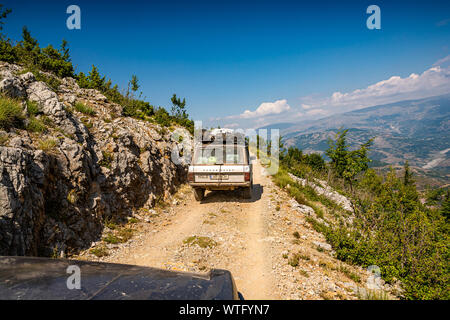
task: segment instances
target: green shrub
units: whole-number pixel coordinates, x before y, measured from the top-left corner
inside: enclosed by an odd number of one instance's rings
[[[171,121],[171,117],[169,114],[164,108],[160,107],[156,110],[154,117],[155,121],[162,126],[167,127],[171,125],[172,119]]]
[[[41,81],[46,83],[49,87],[56,91],[59,87],[61,85],[61,81],[57,78],[53,76],[47,75],[39,71],[36,71],[32,73],[34,74],[37,81]]]
[[[119,229],[117,233],[118,237],[119,237],[121,242],[126,242],[132,238],[134,232],[131,228],[125,227],[120,229]]]
[[[60,50],[55,49],[51,44],[42,50],[39,59],[39,64],[42,69],[53,72],[59,77],[73,77],[74,73],[74,69],[72,64],[68,53],[67,43],[64,39]]]
[[[83,117],[80,119],[83,124],[84,124],[87,129],[88,127],[88,129],[93,127],[93,123],[88,119],[90,118]]]
[[[288,260],[288,264],[291,266],[295,268],[296,267],[299,265],[299,260],[300,258],[298,254],[293,254]]]
[[[37,39],[33,38],[29,30],[23,26],[22,35],[22,40],[13,45],[13,40],[7,39],[4,35],[0,35],[0,60],[21,65],[26,68],[24,72],[32,72],[37,80],[47,83],[52,89],[57,90],[62,82],[57,78],[70,77],[76,78],[78,85],[82,88],[96,89],[103,93],[109,100],[123,106],[123,115],[153,122],[152,117],[155,117],[155,121],[161,125],[168,126],[173,122],[188,129],[193,134],[194,122],[189,119],[185,107],[187,101],[177,98],[175,94],[171,99],[174,113],[170,116],[165,109],[160,107],[157,116],[153,106],[150,103],[140,99],[142,92],[137,99],[134,96],[139,87],[137,78],[134,74],[130,82],[132,92],[128,89],[127,93],[121,93],[117,85],[113,85],[111,80],[106,80],[106,76],[102,76],[98,68],[93,65],[90,71],[87,75],[82,72],[75,74],[73,65],[71,59],[67,41],[62,40],[61,44],[58,49],[51,44],[44,48],[40,47]],[[41,70],[56,75],[56,77],[40,71]],[[6,14],[1,17],[6,19]]]
[[[9,129],[13,127],[21,127],[24,119],[23,110],[20,102],[16,100],[4,96],[0,96],[0,128],[5,129]]]
[[[112,244],[124,243],[131,239],[134,233],[132,229],[128,227],[121,227],[117,225],[114,225],[114,227],[109,229],[113,229],[114,231],[107,234],[103,239],[104,242]]]
[[[5,145],[8,140],[8,136],[5,134],[1,134],[0,132],[0,145]]]
[[[37,40],[32,37],[29,31],[26,27],[23,27],[22,34],[22,41],[13,46],[10,40],[1,39],[1,48],[2,50],[0,56],[2,59],[11,63],[18,63],[27,66],[55,73],[58,77],[74,76],[74,69],[70,59],[69,50],[67,46],[67,41],[63,40],[59,50],[50,45],[42,49],[40,48]]]
[[[1,39],[0,42],[0,60],[3,61],[10,63],[16,63],[18,60],[17,53],[12,44],[10,39]]]
[[[106,151],[102,151],[103,158],[100,162],[99,160],[99,165],[107,168],[111,169],[111,165],[114,159],[113,154],[110,154],[112,153]]]
[[[340,266],[337,268],[338,271],[343,273],[344,274],[350,279],[357,283],[361,283],[361,277],[357,274],[353,272],[349,269],[346,267],[342,265],[338,265]]]
[[[46,125],[39,119],[33,116],[32,115],[29,119],[29,121],[26,127],[27,130],[33,132],[42,133],[46,131],[47,129]]]
[[[26,101],[27,111],[30,116],[36,116],[39,112],[39,107],[37,103],[37,102],[32,101],[28,100]]]
[[[90,253],[100,258],[100,257],[104,257],[109,255],[109,252],[107,248],[103,246],[98,246],[100,247],[96,247],[89,250]]]
[[[217,244],[217,242],[212,239],[208,237],[198,236],[192,236],[187,238],[183,241],[185,244],[192,245],[197,245],[202,248],[212,248],[216,246]]]
[[[28,65],[24,70],[19,73],[24,74],[28,72],[34,73],[33,74],[37,81],[41,81],[46,83],[50,88],[56,91],[59,87],[61,85],[61,81],[56,77],[51,75],[45,74],[46,73],[40,71],[38,66],[32,65]]]
[[[384,176],[379,175],[372,169],[368,169],[367,151],[371,145],[372,139],[355,151],[349,151],[345,139],[346,130],[340,132],[335,143],[330,143],[329,155],[332,160],[327,172],[320,168],[320,159],[311,156],[308,161],[299,149],[293,148],[282,159],[282,165],[278,173],[273,176],[273,181],[279,186],[283,188],[300,203],[312,207],[318,217],[324,219],[324,212],[312,202],[320,201],[338,221],[321,222],[311,217],[305,218],[317,232],[323,233],[335,252],[338,259],[364,267],[375,265],[380,266],[382,279],[391,284],[399,280],[403,289],[403,297],[407,299],[439,299],[448,300],[450,296],[448,285],[450,246],[449,232],[450,228],[448,219],[450,212],[449,194],[444,191],[427,192],[427,203],[438,207],[433,209],[422,204],[408,165],[405,164],[403,177],[397,177],[394,171]],[[319,195],[311,187],[304,187],[290,179],[288,172],[307,179],[314,177],[329,178],[328,182],[332,187],[351,199],[355,206],[355,212],[352,216],[352,222],[345,221],[349,213],[344,212],[337,204]],[[361,282],[360,276],[345,268],[338,269],[356,282]],[[292,256],[290,263],[293,267],[298,264],[297,256]]]
[[[117,244],[121,242],[121,238],[120,240],[118,237],[111,233],[109,233],[105,238],[104,236],[103,241],[110,244]]]
[[[361,206],[358,212],[352,230],[345,227],[322,229],[328,241],[336,252],[337,257],[342,260],[367,267],[371,265],[376,265],[380,267],[382,276],[388,283],[396,279],[402,282],[405,299],[449,299],[448,282],[449,262],[448,262],[450,242],[448,236],[448,224],[443,216],[431,214],[430,210],[423,206],[417,196],[414,185],[410,184],[405,185],[392,171],[382,184],[379,195]]]
[[[139,222],[139,220],[133,217],[132,217],[128,219],[128,223],[130,224],[134,224]]]
[[[81,102],[76,102],[74,106],[75,110],[82,113],[87,115],[94,116],[96,113],[94,109],[88,106],[87,106]]]
[[[124,103],[123,104],[123,115],[125,116],[129,116],[144,120],[148,120],[146,119],[154,115],[154,107],[150,105],[150,103],[144,101],[132,99],[125,99]]]
[[[299,273],[304,277],[309,278],[309,273],[307,271],[303,270],[299,270]]]

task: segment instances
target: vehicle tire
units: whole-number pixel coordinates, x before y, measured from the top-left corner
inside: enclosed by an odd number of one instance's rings
[[[243,193],[243,197],[246,199],[251,199],[252,197],[252,184],[251,186],[244,188]]]
[[[201,188],[195,188],[194,191],[194,196],[197,201],[199,201],[203,200],[205,192],[205,189]]]

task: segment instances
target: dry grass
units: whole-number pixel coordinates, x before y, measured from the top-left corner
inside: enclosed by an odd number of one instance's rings
[[[198,236],[192,236],[187,238],[182,242],[189,245],[196,245],[202,248],[212,248],[216,246],[217,246],[217,242],[212,239],[208,237]]]
[[[0,128],[8,130],[9,128],[21,126],[22,122],[25,118],[23,112],[22,105],[18,100],[12,99],[2,95],[0,95]]]
[[[0,145],[5,145],[9,139],[7,135],[5,134],[0,134]]]
[[[77,111],[90,116],[94,116],[96,113],[94,109],[88,106],[87,106],[81,102],[77,102],[76,104],[75,102],[74,109]]]
[[[106,247],[102,246],[98,246],[100,247],[93,248],[89,250],[90,253],[100,258],[103,257],[108,256],[109,254],[109,252]]]
[[[40,140],[38,144],[38,148],[45,152],[49,152],[54,151],[57,145],[57,140],[51,138],[47,138],[49,139]]]
[[[362,290],[358,288],[356,293],[359,299],[362,300],[391,300],[391,298],[388,293],[382,290],[376,290],[366,289]]]

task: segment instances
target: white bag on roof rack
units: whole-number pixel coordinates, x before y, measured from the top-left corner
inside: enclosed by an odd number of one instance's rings
[[[202,144],[217,143],[223,143],[239,145],[245,145],[245,134],[231,129],[223,128],[218,129],[206,130],[203,131],[202,140]]]

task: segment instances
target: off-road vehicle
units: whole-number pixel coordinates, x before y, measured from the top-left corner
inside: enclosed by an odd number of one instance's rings
[[[202,140],[195,143],[192,161],[188,173],[188,180],[194,191],[195,199],[200,201],[204,198],[205,190],[227,190],[242,189],[244,198],[248,199],[252,197],[253,178],[252,177],[252,166],[247,142],[244,135],[233,131],[229,129],[216,129],[209,131],[204,131],[202,135]]]

